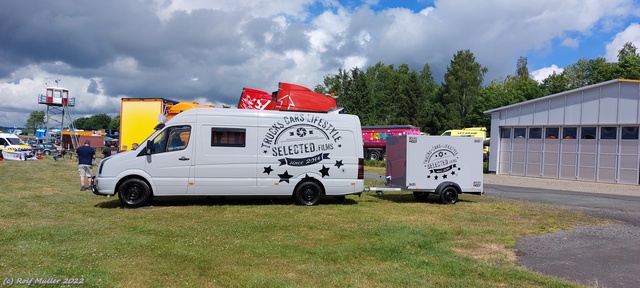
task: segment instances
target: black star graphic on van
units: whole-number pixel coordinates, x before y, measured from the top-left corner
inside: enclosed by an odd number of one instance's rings
[[[336,160],[336,162],[334,166],[337,166],[339,168],[344,165],[342,162],[342,160]]]
[[[265,173],[269,175],[270,175],[270,172],[275,171],[270,167],[272,166],[267,166],[269,167],[264,167],[264,169],[263,173]]]
[[[323,164],[323,168],[320,170],[318,171],[321,172],[323,179],[325,176],[329,176],[329,172],[328,174],[330,168],[326,167]]]
[[[289,183],[289,179],[293,176],[288,174],[288,171],[286,171],[282,174],[278,174],[278,175],[280,178],[279,182],[284,182],[282,181]]]

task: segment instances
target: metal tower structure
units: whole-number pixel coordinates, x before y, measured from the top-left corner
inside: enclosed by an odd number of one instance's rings
[[[60,140],[62,144],[65,125],[65,121],[69,124],[67,124],[71,142],[74,150],[78,147],[78,137],[76,133],[69,108],[75,106],[75,97],[69,97],[69,89],[58,87],[46,87],[46,95],[40,94],[38,100],[38,104],[43,104],[47,106],[46,117],[46,131],[49,132],[51,128],[60,127]],[[58,83],[59,79],[55,81]]]

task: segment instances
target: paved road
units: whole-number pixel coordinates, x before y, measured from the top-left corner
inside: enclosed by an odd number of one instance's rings
[[[490,184],[484,184],[485,195],[561,205],[580,210],[591,216],[618,220],[622,223],[592,227],[580,227],[575,230],[518,238],[515,246],[519,263],[533,271],[575,281],[593,287],[640,287],[640,196],[618,195],[614,193],[593,193]],[[373,173],[365,173],[365,178],[383,182],[383,177]]]
[[[508,186],[491,184],[484,185],[486,195],[557,204],[580,210],[589,215],[623,221],[619,224],[593,227],[581,227],[573,231],[564,231],[557,233],[524,237],[517,240],[516,247],[519,263],[531,270],[572,280],[594,287],[640,287],[640,197],[619,195],[607,193],[591,193]]]

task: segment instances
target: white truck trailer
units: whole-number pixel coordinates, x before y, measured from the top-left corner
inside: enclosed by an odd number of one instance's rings
[[[426,199],[431,193],[439,195],[442,202],[446,204],[453,204],[457,202],[459,193],[483,194],[483,161],[482,157],[483,139],[468,137],[427,136],[417,135],[405,135],[387,138],[386,186],[391,188],[381,188],[375,187],[369,188],[382,196],[383,191],[410,191],[419,200]]]

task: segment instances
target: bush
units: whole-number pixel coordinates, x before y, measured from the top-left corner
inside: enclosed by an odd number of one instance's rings
[[[378,167],[386,167],[386,161],[382,160],[375,160],[365,159],[365,166]]]

